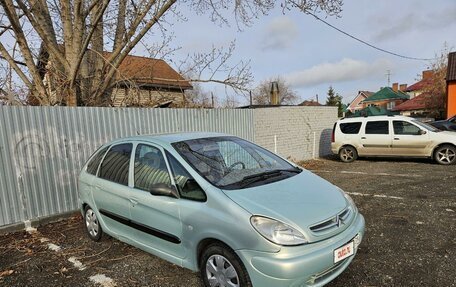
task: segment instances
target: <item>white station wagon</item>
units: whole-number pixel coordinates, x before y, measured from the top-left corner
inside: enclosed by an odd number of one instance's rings
[[[338,155],[343,162],[352,162],[359,157],[387,156],[398,157],[414,157],[433,158],[438,164],[448,165],[456,163],[456,133],[439,130],[432,126],[410,117],[400,116],[373,116],[369,117],[344,118],[337,121],[333,127],[331,148],[333,153]]]

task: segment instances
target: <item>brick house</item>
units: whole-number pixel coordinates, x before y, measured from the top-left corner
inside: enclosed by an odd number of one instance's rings
[[[448,67],[446,80],[447,82],[447,117],[449,118],[455,115],[456,115],[456,52],[453,52],[449,54],[448,61]]]
[[[402,115],[406,116],[421,117],[427,117],[428,113],[432,110],[428,103],[432,102],[428,99],[433,96],[428,93],[421,93],[418,95],[411,99],[400,104],[393,108],[393,111],[398,111]]]
[[[363,110],[363,106],[362,102],[366,99],[374,94],[373,92],[365,91],[359,91],[357,95],[350,103],[346,109],[352,113],[353,113],[359,110]]]
[[[407,87],[404,91],[408,94],[410,95],[410,99],[412,99],[420,95],[424,92],[424,88],[428,85],[432,83],[433,77],[433,71],[431,70],[426,70],[422,72],[422,75],[421,80]]]
[[[373,106],[391,111],[396,106],[410,99],[409,95],[399,89],[399,84],[395,83],[392,88],[388,87],[381,88],[380,90],[369,97],[362,101],[363,108]]]

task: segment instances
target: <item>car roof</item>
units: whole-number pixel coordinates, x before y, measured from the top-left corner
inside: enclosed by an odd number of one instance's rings
[[[146,135],[142,135],[127,137],[119,138],[109,143],[112,143],[130,141],[147,141],[165,144],[169,144],[177,142],[195,139],[204,138],[216,137],[227,136],[233,136],[228,134],[211,132],[180,132],[176,133],[169,133]]]
[[[366,121],[385,120],[391,119],[402,120],[414,120],[412,119],[414,118],[405,116],[397,115],[383,115],[381,116],[373,116],[359,117],[355,117],[345,118],[339,119],[339,122],[362,122]]]

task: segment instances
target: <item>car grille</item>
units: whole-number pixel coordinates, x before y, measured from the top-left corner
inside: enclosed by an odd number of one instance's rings
[[[338,228],[342,225],[348,223],[349,220],[352,212],[351,208],[347,208],[337,215],[325,221],[312,226],[310,228],[311,231],[317,234],[321,233],[325,233],[334,230]]]

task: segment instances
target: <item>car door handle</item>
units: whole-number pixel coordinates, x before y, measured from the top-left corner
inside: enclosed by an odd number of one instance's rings
[[[361,137],[361,139],[366,139],[366,137]]]
[[[137,205],[138,203],[137,199],[133,198],[129,198],[129,200],[132,204]]]
[[[400,138],[394,138],[394,140],[400,140]]]

